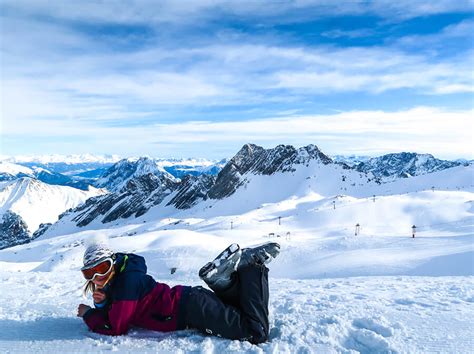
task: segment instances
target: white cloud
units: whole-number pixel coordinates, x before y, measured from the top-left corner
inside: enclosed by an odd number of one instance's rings
[[[360,38],[373,36],[376,32],[372,29],[366,28],[365,29],[349,30],[343,30],[337,29],[324,32],[320,34],[325,37],[332,38],[338,38],[342,37],[353,38]]]
[[[22,126],[8,126],[7,135],[26,139],[30,136],[49,138],[71,136],[89,143],[85,147],[91,151],[107,153],[112,152],[124,155],[137,154],[148,154],[158,156],[201,156],[216,157],[231,156],[244,144],[250,142],[270,147],[280,144],[291,144],[299,146],[312,143],[318,145],[324,152],[332,154],[379,154],[403,151],[413,151],[434,154],[441,157],[474,157],[474,152],[471,146],[473,131],[472,110],[455,112],[442,110],[430,107],[419,107],[408,110],[394,112],[374,111],[355,111],[326,115],[301,115],[244,121],[213,122],[209,121],[187,121],[179,123],[159,124],[130,127],[107,127],[91,122],[86,124],[76,120],[34,120]],[[223,152],[216,156],[217,151]]]
[[[473,51],[462,53],[456,57],[443,60],[428,53],[420,54],[404,51],[399,42],[387,47],[355,47],[309,46],[258,44],[250,38],[237,38],[225,43],[225,38],[214,44],[207,42],[169,47],[160,45],[159,37],[149,38],[153,45],[131,50],[117,50],[93,36],[67,25],[65,21],[89,19],[91,23],[105,23],[109,20],[132,25],[149,21],[170,21],[178,14],[200,13],[204,17],[210,8],[247,14],[278,16],[282,8],[302,9],[316,5],[322,12],[345,7],[337,3],[333,9],[328,1],[301,1],[284,3],[277,6],[270,2],[266,11],[261,3],[209,1],[184,3],[174,2],[115,2],[106,7],[95,1],[68,2],[67,6],[56,2],[40,1],[31,2],[27,1],[4,2],[5,10],[2,19],[2,99],[4,103],[3,113],[7,121],[15,121],[22,117],[46,116],[58,118],[71,115],[78,119],[103,119],[107,117],[123,117],[148,114],[151,110],[159,113],[167,105],[230,105],[263,104],[277,101],[302,100],[315,94],[329,95],[344,92],[367,92],[376,94],[387,91],[408,88],[418,93],[438,95],[473,91],[472,78]],[[394,4],[387,2],[385,7],[400,9],[408,6],[412,15],[450,11],[466,4],[443,2],[428,6],[422,6],[405,2]],[[378,3],[361,3],[355,2],[340,11],[359,13],[387,10]],[[467,21],[446,28],[439,36],[469,36],[468,31],[472,26],[472,21]],[[24,18],[21,14],[46,15],[61,22]],[[151,11],[149,6],[158,7],[160,11]],[[407,42],[423,40],[407,38]],[[139,105],[148,105],[145,110]]]
[[[447,27],[437,35],[413,36],[378,47],[345,47],[285,43],[277,38],[223,32],[217,37],[204,37],[195,42],[188,37],[162,43],[160,29],[184,27],[192,23],[203,23],[222,14],[242,16],[248,21],[255,19],[264,28],[269,23],[305,20],[327,15],[376,14],[386,18],[408,18],[468,9],[473,2],[442,1],[431,4],[410,1],[346,2],[321,1],[265,2],[235,2],[215,0],[185,2],[173,1],[155,2],[129,1],[106,3],[94,1],[64,2],[18,1],[2,2],[1,81],[0,86],[2,133],[11,137],[80,137],[102,152],[132,154],[125,148],[146,152],[160,142],[159,146],[177,151],[199,150],[199,144],[210,141],[217,151],[229,151],[228,141],[234,147],[250,141],[272,144],[285,143],[299,144],[322,141],[335,152],[384,151],[401,145],[396,138],[389,138],[386,144],[380,143],[387,134],[402,134],[402,138],[416,136],[405,145],[428,152],[442,152],[437,143],[441,131],[446,152],[456,154],[468,148],[451,142],[473,138],[461,127],[470,124],[466,117],[473,112],[448,112],[430,109],[426,117],[415,110],[393,113],[380,111],[356,112],[325,116],[297,116],[245,122],[191,122],[150,126],[150,122],[187,118],[176,113],[211,107],[259,105],[264,113],[268,102],[292,102],[290,109],[300,109],[299,104],[318,95],[334,98],[339,92],[369,93],[374,95],[374,109],[379,106],[377,93],[408,88],[415,94],[441,95],[473,91],[472,65],[474,52],[468,49],[444,59],[434,50],[453,38],[472,38],[472,20]],[[134,46],[132,41],[118,37],[117,42],[80,29],[84,22],[93,26],[111,24],[139,25],[152,29],[144,44]],[[355,37],[370,34],[361,30],[349,32],[340,30],[326,35]],[[133,126],[137,120],[148,122],[142,127]],[[124,141],[136,141],[138,144],[124,146]],[[409,51],[414,45],[427,50]],[[422,130],[430,133],[424,136],[417,133]],[[71,138],[70,145],[74,149],[75,140]],[[360,136],[370,137],[367,143]]]
[[[473,91],[471,65],[473,58],[472,52],[452,62],[433,63],[425,56],[408,54],[388,48],[327,48],[281,47],[241,44],[225,45],[163,51],[163,49],[147,50],[128,53],[96,53],[74,57],[56,54],[50,63],[49,55],[37,61],[23,55],[7,54],[7,60],[16,64],[5,64],[0,89],[4,104],[3,111],[6,121],[15,121],[22,117],[46,116],[60,118],[71,115],[79,119],[101,119],[117,116],[126,117],[153,111],[158,112],[166,105],[241,105],[300,99],[315,94],[329,95],[340,92],[369,92],[376,93],[403,88],[415,89],[421,93],[438,94]],[[276,89],[287,90],[288,94],[271,91]],[[140,105],[152,105],[144,110]]]
[[[450,46],[452,41],[455,40],[463,39],[470,44],[470,50],[474,49],[474,46],[472,34],[474,33],[474,21],[470,19],[446,26],[439,32],[433,34],[417,35],[407,35],[396,40],[395,45],[405,49],[424,48],[428,48],[432,51],[435,50],[443,49],[443,47]]]
[[[399,0],[400,1],[382,0],[367,2],[367,6],[372,13],[391,19],[410,19],[410,18],[448,13],[465,12],[471,12],[474,7],[474,0],[465,0],[453,1],[449,0],[427,1]]]
[[[369,134],[396,134],[403,138],[403,133],[410,137],[414,136],[425,137],[429,135],[450,136],[454,138],[468,137],[473,133],[465,131],[463,127],[472,126],[472,111],[454,112],[446,112],[438,109],[426,107],[420,107],[400,112],[366,111],[345,112],[329,115],[293,116],[268,119],[261,119],[242,122],[238,121],[228,122],[189,122],[178,124],[158,124],[154,126],[171,139],[193,139],[197,135],[215,139],[228,139],[254,136],[263,139],[274,136],[305,136],[317,134],[346,135]]]
[[[134,0],[127,0],[108,2],[93,0],[71,1],[66,3],[57,1],[39,0],[11,0],[2,2],[6,9],[27,15],[38,15],[52,17],[64,20],[126,24],[175,24],[182,25],[192,23],[201,23],[205,20],[211,20],[227,15],[243,17],[262,21],[266,19],[273,20],[278,16],[280,23],[293,23],[299,20],[329,16],[358,15],[374,15],[393,20],[407,19],[415,17],[447,13],[472,11],[474,4],[473,0],[439,0],[432,2],[401,0],[353,1],[311,0],[281,1],[266,0],[256,1],[222,0],[196,0],[184,1],[164,0],[160,1]]]

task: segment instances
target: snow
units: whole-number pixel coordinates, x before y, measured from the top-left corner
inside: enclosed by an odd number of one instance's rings
[[[42,164],[57,163],[67,163],[71,164],[90,163],[115,163],[123,159],[117,155],[95,155],[91,154],[67,155],[54,154],[52,155],[22,155],[12,156],[0,155],[0,163],[38,163]],[[165,167],[177,165],[196,166],[207,166],[214,165],[221,160],[211,160],[203,158],[183,158],[179,159],[157,158],[153,158],[160,167]],[[130,157],[126,159],[131,162],[137,161],[140,157]]]
[[[33,171],[30,168],[22,166],[17,164],[4,161],[0,161],[0,173],[6,173],[15,176],[18,174],[22,173],[26,175],[33,175]]]
[[[113,163],[118,162],[121,158],[117,155],[102,155],[84,154],[66,155],[55,154],[51,155],[19,155],[12,157],[4,156],[0,157],[0,161],[2,160],[15,163],[32,163],[32,162],[44,164],[55,163],[67,163],[71,164],[86,163]]]
[[[158,166],[163,167],[169,167],[178,165],[178,166],[182,165],[192,167],[208,167],[214,165],[221,160],[210,160],[203,158],[192,158],[174,159],[156,158],[156,162]]]
[[[34,167],[33,169],[35,174],[37,175],[41,173],[44,173],[52,175],[52,172],[40,167]]]
[[[28,226],[30,232],[34,232],[38,228],[41,223],[52,223],[58,220],[58,216],[67,209],[75,207],[82,203],[90,197],[102,194],[105,192],[92,187],[87,191],[83,191],[72,187],[62,186],[50,185],[29,177],[25,177],[0,185],[0,217],[5,211],[10,210],[20,215],[24,220]]]
[[[0,352],[9,352],[72,352],[186,352],[321,353],[422,352],[469,353],[474,346],[474,237],[473,233],[474,207],[473,166],[464,166],[380,185],[368,181],[363,176],[334,166],[310,165],[287,174],[280,173],[270,176],[244,176],[248,182],[230,197],[220,201],[205,201],[188,210],[157,206],[139,218],[131,218],[107,224],[96,221],[84,228],[74,227],[67,214],[45,234],[32,242],[0,251],[0,278],[3,286],[0,295]],[[82,302],[92,304],[92,299],[82,299],[80,270],[85,241],[99,234],[107,238],[116,251],[134,252],[144,256],[150,273],[155,279],[170,284],[203,285],[197,274],[199,268],[215,257],[232,242],[245,247],[273,240],[281,244],[281,254],[270,265],[270,341],[256,346],[249,343],[206,336],[191,330],[163,334],[134,328],[127,336],[107,337],[89,332],[81,319],[75,317],[77,305]],[[411,237],[413,223],[417,226],[416,238]],[[360,233],[355,237],[355,226],[360,223]],[[341,185],[340,173],[344,173],[346,181]]]
[[[131,330],[127,336],[107,337],[89,332],[81,320],[74,315],[78,303],[83,302],[80,293],[81,275],[59,270],[54,276],[46,272],[0,273],[0,277],[7,291],[2,291],[2,304],[10,304],[0,307],[0,352],[65,352],[98,352],[104,351],[135,352],[269,352],[295,353],[300,352],[348,352],[352,350],[363,353],[376,352],[469,352],[472,348],[474,285],[472,277],[373,277],[308,280],[280,279],[272,278],[270,284],[270,342],[255,346],[248,343],[204,336],[192,330],[181,331],[173,333],[160,333],[137,329]],[[177,279],[168,282],[174,284],[181,282]],[[30,296],[33,287],[36,295]]]

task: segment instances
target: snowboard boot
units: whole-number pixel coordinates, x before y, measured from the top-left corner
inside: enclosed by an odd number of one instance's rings
[[[232,275],[236,270],[240,260],[242,252],[238,244],[232,244],[222,252],[211,262],[209,262],[202,267],[199,272],[199,276],[209,287],[215,291],[222,291],[230,287],[235,279]]]
[[[273,259],[277,257],[280,252],[280,244],[273,242],[269,242],[262,245],[256,247],[250,248],[246,248],[242,249],[242,254],[240,262],[238,266],[240,268],[250,264],[258,264],[262,265],[270,263]]]

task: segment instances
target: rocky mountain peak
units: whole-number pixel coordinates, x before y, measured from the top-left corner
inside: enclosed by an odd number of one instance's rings
[[[403,152],[399,153],[393,153],[370,159],[357,165],[356,169],[361,172],[371,172],[377,177],[386,180],[392,180],[398,178],[403,178],[435,172],[461,165],[461,162],[450,161],[437,159],[430,154],[421,154],[410,152]]]
[[[173,176],[157,165],[155,161],[148,157],[141,157],[138,159],[124,159],[111,166],[94,185],[100,188],[106,188],[110,191],[119,191],[126,186],[129,180],[133,178],[139,177],[144,175],[153,174],[158,176],[162,175],[172,181],[178,182]]]
[[[120,192],[128,192],[133,193],[137,192],[144,193],[150,193],[160,188],[173,188],[175,183],[174,179],[170,179],[167,175],[156,175],[152,173],[146,173],[148,174],[141,175],[132,179],[128,180],[126,184]]]
[[[252,144],[245,144],[240,150],[227,164],[220,172],[214,185],[210,190],[208,194],[211,199],[221,199],[234,193],[237,188],[245,183],[245,178],[241,177],[247,173],[269,175],[279,172],[286,172],[295,171],[296,165],[307,164],[312,160],[316,160],[324,164],[332,163],[331,159],[320,151],[318,147],[314,145],[310,145],[297,149],[290,145],[279,145],[272,149],[268,149]]]
[[[238,172],[244,173],[253,165],[255,160],[260,158],[265,152],[265,148],[252,144],[245,144],[239,151],[228,163],[224,168],[225,169],[229,164],[233,166]]]

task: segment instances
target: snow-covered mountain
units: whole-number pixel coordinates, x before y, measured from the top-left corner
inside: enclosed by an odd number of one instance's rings
[[[107,163],[112,164],[122,159],[117,155],[100,155],[86,154],[66,155],[54,154],[52,155],[28,155],[6,156],[2,156],[0,161],[4,161],[19,164],[27,163],[42,164],[57,164],[61,163],[68,164],[82,164],[99,163],[103,164]]]
[[[158,175],[165,174],[170,178],[174,177],[179,179],[189,175],[193,176],[206,175],[217,175],[226,163],[226,159],[217,161],[204,159],[153,159],[148,157],[123,159],[115,163],[109,163],[117,157],[99,158],[92,155],[88,156],[51,156],[8,158],[0,162],[0,181],[6,181],[24,177],[35,178],[47,184],[69,186],[86,191],[91,184],[99,188],[107,188],[112,191],[117,191],[124,187],[129,179],[150,173]],[[10,161],[17,161],[17,163],[9,162]]]
[[[5,231],[6,229],[13,230],[7,225],[20,225],[15,227],[17,237],[23,239],[25,232],[31,237],[33,232],[39,228],[41,224],[48,223],[53,223],[58,220],[58,215],[66,210],[77,206],[89,198],[104,193],[104,191],[91,187],[89,191],[82,191],[78,189],[64,186],[55,186],[44,183],[36,179],[28,177],[23,177],[12,181],[2,182],[0,185],[0,217],[6,214],[6,220],[3,220],[3,232],[0,231],[0,240],[11,239],[11,234]]]
[[[226,163],[226,159],[218,161],[214,161],[203,159],[164,159],[160,158],[156,159],[148,157],[142,157],[138,158],[131,158],[120,160],[103,173],[95,183],[96,187],[103,187],[107,188],[111,191],[117,191],[124,187],[126,182],[132,178],[141,176],[150,173],[159,176],[163,174],[176,182],[181,178],[188,175],[197,176],[204,174],[211,175],[216,175],[223,167]]]
[[[71,211],[61,215],[61,219],[67,215],[72,222],[77,223],[77,226],[83,226],[87,225],[97,218],[101,219],[102,223],[107,223],[122,218],[127,218],[133,215],[137,218],[145,213],[153,206],[162,202],[164,198],[177,188],[178,183],[174,178],[170,178],[168,174],[162,174],[146,173],[124,181],[125,185],[117,192],[104,195],[89,199],[83,204]]]
[[[155,159],[157,165],[162,167],[168,172],[177,178],[181,178],[188,175],[197,176],[204,174],[209,175],[217,175],[227,163],[229,159],[224,159],[217,161],[210,160],[204,159]]]
[[[22,177],[29,176],[33,176],[34,173],[33,170],[27,167],[20,165],[4,161],[0,161],[0,181],[7,181],[16,179]]]
[[[365,162],[371,158],[370,156],[360,155],[362,156],[351,154],[353,155],[338,155],[330,156],[335,162],[339,162],[347,164],[349,166],[353,167],[361,163],[361,162]]]
[[[31,168],[42,168],[49,171],[62,174],[73,177],[96,178],[100,177],[106,170],[114,164],[122,160],[118,155],[99,155],[85,154],[83,155],[50,155],[28,156],[20,156],[10,157],[6,156],[0,157],[0,162],[11,163]],[[186,175],[194,175],[207,174],[216,175],[223,168],[228,159],[216,160],[210,160],[202,158],[189,158],[185,159],[169,158],[148,158],[155,161],[157,166],[161,167],[175,177],[180,178]],[[139,160],[135,157],[131,157],[127,160]]]
[[[152,159],[148,157],[142,157],[137,159],[133,158],[125,159],[119,161],[112,166],[95,182],[95,186],[99,188],[106,188],[110,191],[117,192],[124,188],[131,179],[150,174],[158,176],[163,176],[163,178],[171,181],[177,184],[178,180],[173,176],[167,172]]]
[[[238,191],[241,198],[249,200],[243,205],[246,209],[257,207],[262,203],[275,201],[287,198],[294,194],[311,190],[316,193],[327,194],[341,194],[358,186],[377,183],[369,175],[350,169],[345,164],[335,163],[315,146],[311,145],[297,149],[292,146],[280,145],[272,149],[267,149],[251,144],[246,144],[226,165],[216,177],[208,175],[188,176],[180,182],[159,170],[151,159],[144,158],[134,161],[125,160],[115,165],[109,174],[110,178],[109,183],[116,191],[108,195],[94,198],[63,216],[59,223],[71,223],[79,227],[104,224],[123,219],[140,217],[151,209],[158,209],[167,213],[171,213],[201,205],[205,208],[212,208],[217,201],[228,198]],[[113,186],[123,185],[127,184],[118,191]],[[138,173],[143,170],[150,172],[145,175]],[[239,203],[234,208],[242,208]]]
[[[391,183],[382,183],[370,172],[360,172],[342,162],[335,162],[312,144],[298,149],[291,146],[280,145],[272,149],[267,149],[251,144],[246,144],[226,165],[216,177],[207,175],[188,176],[180,182],[157,168],[153,160],[145,158],[132,161],[125,160],[115,165],[110,174],[112,183],[116,185],[125,184],[121,189],[105,196],[93,198],[83,205],[64,214],[58,224],[51,227],[46,233],[50,235],[61,233],[64,226],[69,230],[80,228],[108,228],[107,224],[128,223],[138,220],[158,217],[195,214],[227,215],[234,213],[244,213],[261,207],[269,203],[276,203],[289,198],[302,198],[311,194],[318,200],[327,199],[327,203],[334,203],[352,198],[367,198],[430,188],[455,188],[465,184],[450,175],[449,183],[438,175],[420,180],[411,178],[409,183],[398,178]],[[461,170],[452,172],[453,176],[464,176],[466,173],[462,166],[458,166]],[[150,171],[145,176],[136,171]],[[445,169],[437,172],[449,171]]]
[[[85,176],[81,176],[81,174],[96,170],[102,170],[109,167],[120,160],[120,157],[116,155],[94,155],[90,154],[76,155],[59,155],[54,155],[22,156],[8,157],[4,157],[2,162],[8,162],[13,163],[34,169],[38,167],[53,173],[57,173],[68,176],[75,181],[82,179],[86,179]],[[99,177],[95,173],[94,178]],[[87,179],[83,182],[89,182]]]
[[[62,174],[44,169],[40,167],[35,167],[33,170],[33,176],[39,180],[45,183],[52,185],[71,186],[69,187],[77,188],[83,190],[88,190],[91,183],[85,180],[78,180]]]
[[[273,149],[265,149],[259,146],[252,144],[246,144],[242,148],[226,165],[218,175],[215,185],[210,189],[208,194],[211,199],[221,199],[231,195],[240,187],[248,182],[247,176],[254,175],[271,175],[277,172],[294,172],[297,165],[304,165],[308,166],[309,163],[315,161],[324,165],[331,164],[332,160],[321,152],[316,146],[310,145],[297,149],[290,145],[279,145]],[[301,181],[294,180],[294,183],[300,183]]]
[[[399,178],[403,178],[431,173],[461,165],[463,163],[452,161],[442,160],[435,158],[429,154],[422,154],[403,152],[401,153],[397,153],[389,154],[367,160],[367,161],[359,163],[356,167],[357,170],[363,172],[371,172],[377,177],[385,181],[392,180]]]
[[[24,177],[28,177],[37,179],[47,184],[56,185],[68,186],[84,190],[88,190],[90,183],[84,180],[76,180],[60,173],[50,171],[41,167],[34,166],[30,168],[22,165],[10,163],[4,161],[0,163],[0,181],[9,181]]]
[[[76,208],[61,215],[60,220],[63,224],[69,222],[81,227],[86,226],[93,222],[105,224],[121,219],[134,218],[140,217],[153,207],[162,203],[180,209],[188,208],[200,201],[207,199],[207,193],[217,177],[204,174],[197,176],[187,175],[180,181],[165,173],[156,174],[156,172],[130,177],[119,191],[92,198]]]

